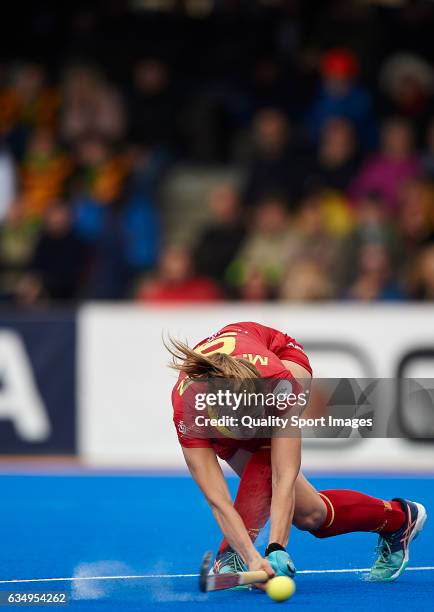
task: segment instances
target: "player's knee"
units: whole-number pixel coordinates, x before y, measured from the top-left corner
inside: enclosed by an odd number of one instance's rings
[[[326,513],[320,508],[311,510],[307,513],[298,513],[294,515],[294,523],[297,528],[304,531],[309,531],[313,532],[321,527],[324,523]]]

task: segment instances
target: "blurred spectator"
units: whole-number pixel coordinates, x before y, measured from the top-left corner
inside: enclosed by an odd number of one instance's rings
[[[37,306],[47,305],[47,297],[43,289],[41,281],[37,276],[30,274],[26,274],[20,278],[16,284],[14,299],[16,305],[24,308]]]
[[[174,102],[175,98],[171,86],[169,72],[167,65],[157,59],[145,58],[135,64],[133,74],[133,87],[129,97],[129,136],[132,141],[149,150],[161,147],[170,149],[174,146],[176,133],[176,108]]]
[[[10,80],[0,92],[0,133],[6,136],[8,143],[15,155],[20,159],[23,154],[29,133],[34,128],[43,128],[55,129],[59,104],[59,96],[55,88],[47,85],[44,67],[35,63],[25,63],[12,68]]]
[[[322,285],[331,294],[332,285],[335,292],[341,281],[342,273],[341,248],[341,239],[330,232],[327,223],[327,210],[323,199],[322,192],[315,189],[307,193],[301,204],[300,209],[290,245],[286,254],[287,274],[285,294],[289,295],[288,285],[291,281],[292,275],[297,265],[314,264],[305,266],[306,273],[313,277],[321,272],[324,277]]]
[[[159,198],[161,184],[171,167],[173,159],[172,155],[167,151],[162,148],[156,149],[151,152],[139,144],[131,143],[126,150],[124,158],[130,172],[129,181],[132,189],[141,193],[153,199]]]
[[[286,279],[281,289],[280,294],[281,299],[289,301],[301,301],[305,302],[332,299],[335,294],[335,288],[328,275],[324,273],[324,269],[316,262],[310,259],[306,259],[297,262],[294,266],[290,268]]]
[[[55,89],[47,85],[47,80],[45,70],[41,65],[34,63],[28,63],[17,67],[13,74],[12,81],[12,85],[16,98],[18,109],[18,121],[21,123],[30,127],[43,127],[54,128],[57,117],[57,113],[59,102],[59,98]]]
[[[62,196],[65,187],[65,183],[72,170],[71,160],[59,147],[52,131],[48,128],[38,128],[33,131],[28,143],[21,167],[21,195],[24,208],[23,212],[26,217],[40,219],[46,211],[53,201]]]
[[[434,301],[434,245],[430,245],[421,252],[416,268],[414,270],[414,287],[413,296],[417,299]]]
[[[134,182],[129,183],[129,161],[123,154],[116,154],[106,140],[96,136],[88,136],[78,142],[76,155],[79,167],[73,186],[75,218],[75,228],[79,237],[89,245],[91,265],[88,272],[86,296],[98,299],[120,299],[126,296],[136,276],[154,265],[157,259],[160,240],[160,229],[153,199],[148,193],[141,192]]]
[[[333,49],[328,51],[322,56],[320,69],[322,79],[320,88],[307,117],[307,127],[314,142],[319,140],[324,122],[333,117],[342,117],[353,123],[357,132],[359,141],[364,148],[372,148],[376,141],[376,127],[373,114],[373,107],[371,95],[357,80],[359,72],[359,62],[353,53],[346,49]]]
[[[360,163],[360,158],[358,152],[356,137],[353,126],[349,121],[343,118],[330,118],[325,121],[322,126],[318,151],[311,173],[310,179],[313,179],[323,186],[335,190],[345,192],[354,176]]]
[[[390,244],[390,232],[393,231],[393,227],[390,223],[390,218],[381,195],[376,192],[371,192],[361,197],[357,204],[357,212],[356,225],[351,240],[355,240],[363,244],[373,243]]]
[[[77,141],[75,149],[75,157],[77,166],[73,181],[73,190],[81,195],[96,200],[101,203],[111,202],[119,197],[122,191],[129,168],[127,159],[121,154],[117,154],[107,140],[99,136],[93,135],[88,135]]]
[[[237,257],[228,269],[228,281],[241,287],[254,275],[260,275],[264,280],[270,291],[277,288],[284,275],[287,256],[291,241],[291,235],[288,214],[286,210],[285,202],[270,195],[268,198],[264,198],[255,211],[253,227],[242,245]]]
[[[196,275],[191,254],[185,247],[170,244],[163,252],[161,257],[158,271],[155,277],[144,283],[137,295],[138,301],[155,302],[212,302],[219,301],[222,297],[220,290],[214,281],[204,276]]]
[[[432,108],[432,98],[434,90],[434,72],[429,63],[416,55],[408,53],[396,53],[386,60],[380,70],[379,83],[385,97],[383,112],[388,115],[401,115],[414,122],[418,128],[424,127]]]
[[[234,74],[232,69],[241,59],[237,57],[240,38],[235,47],[227,45],[223,35],[214,47],[209,41],[201,45],[200,62],[212,60],[212,55],[218,62],[228,62],[226,69],[222,72],[211,74],[207,68],[201,79],[193,78],[189,68],[198,60],[197,49],[194,50],[190,65],[187,70],[188,78],[181,98],[178,91],[178,98],[181,103],[178,112],[178,130],[182,138],[182,154],[190,160],[200,164],[225,163],[237,156],[237,142],[240,130],[246,127],[252,113],[252,102],[249,98],[244,75],[241,79],[236,68]]]
[[[393,301],[402,300],[406,297],[400,287],[394,280],[392,276],[389,254],[384,246],[380,244],[367,244],[360,249],[357,265],[357,269],[355,281],[348,291],[347,297],[351,299],[363,301]]]
[[[40,283],[43,294],[51,300],[71,300],[78,297],[78,286],[83,264],[83,245],[73,231],[72,226],[72,216],[69,207],[63,202],[58,202],[49,207],[43,227],[37,239],[33,253],[30,259],[29,268],[31,273]]]
[[[434,242],[434,189],[432,184],[425,179],[412,180],[405,185],[400,194],[401,209],[397,223],[399,234],[399,256],[398,263],[400,272],[410,291],[414,289],[411,285],[413,278],[412,271],[417,264],[420,252],[428,244]]]
[[[209,206],[211,217],[209,224],[205,227],[199,237],[194,256],[198,273],[212,278],[223,285],[226,270],[236,254],[245,236],[245,228],[241,221],[241,215],[237,193],[230,185],[222,185],[210,193]]]
[[[10,209],[15,198],[16,192],[16,172],[12,157],[9,152],[8,148],[0,143],[0,223],[4,220]]]
[[[92,264],[88,278],[88,296],[99,299],[120,299],[125,297],[136,276],[154,266],[158,255],[160,240],[160,227],[153,200],[147,195],[128,188],[128,184],[123,183],[121,190],[116,189],[116,196],[108,201],[98,200],[90,194],[83,193],[74,200],[75,214],[75,226],[77,233],[91,248],[91,258]]]
[[[382,126],[381,143],[381,148],[380,152],[372,156],[365,162],[350,188],[350,194],[353,199],[357,199],[371,192],[377,192],[382,196],[389,211],[394,214],[399,208],[399,192],[403,184],[420,173],[422,168],[420,160],[413,150],[414,140],[411,125],[405,120],[401,118],[394,118],[386,121]]]
[[[39,228],[39,224],[25,217],[24,213],[25,207],[23,201],[18,197],[13,202],[6,217],[0,227],[0,292],[5,297],[10,297],[15,294],[16,286],[19,280],[23,275],[29,261],[38,232]]]
[[[239,296],[242,301],[249,302],[260,302],[267,301],[275,297],[275,292],[271,286],[267,282],[267,281],[260,271],[252,271],[246,279],[240,289]]]
[[[252,207],[256,205],[270,193],[280,193],[290,204],[297,189],[300,178],[297,168],[296,160],[291,142],[290,129],[287,117],[281,111],[272,109],[261,110],[255,117],[253,126],[254,148],[252,159],[247,170],[247,177],[243,195],[245,206]]]
[[[399,244],[396,230],[391,223],[385,207],[384,202],[378,193],[373,192],[361,197],[357,204],[357,213],[355,226],[346,239],[344,245],[345,261],[344,282],[349,283],[354,281],[354,275],[356,270],[360,252],[364,246],[372,244],[379,244],[385,247],[392,258],[392,262],[395,264],[399,256]]]
[[[84,293],[87,297],[97,299],[122,299],[126,297],[137,275],[153,266],[158,252],[159,242],[159,230],[154,210],[148,201],[136,195],[110,205],[102,206],[90,200],[82,200],[77,203],[76,216],[76,232],[89,246],[91,264],[87,277],[86,289]]]
[[[425,174],[432,180],[434,180],[434,117],[432,117],[428,123],[426,133],[425,146],[425,150],[423,156],[423,169]]]
[[[116,142],[121,139],[125,131],[125,119],[123,106],[118,91],[104,80],[101,74],[94,68],[84,65],[76,65],[69,69],[64,80],[62,91],[61,134],[66,143],[73,144],[79,139],[89,136],[95,136]]]
[[[400,214],[398,220],[398,227],[400,231],[400,238],[401,246],[409,257],[411,250],[427,243],[434,239],[434,188],[433,184],[425,179],[414,179],[406,184],[401,191],[400,198]]]

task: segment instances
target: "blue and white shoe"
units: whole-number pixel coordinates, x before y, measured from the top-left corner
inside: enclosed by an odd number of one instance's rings
[[[219,574],[243,572],[247,570],[247,567],[238,553],[237,553],[229,546],[224,552],[218,553],[215,560],[212,568],[209,573],[212,575]],[[250,585],[240,585],[228,590],[248,589]]]
[[[409,547],[411,543],[419,534],[422,530],[427,517],[426,511],[423,505],[400,498],[396,498],[392,501],[398,501],[401,505],[406,516],[403,526],[398,530],[392,533],[380,536],[376,550],[378,554],[377,558],[369,573],[367,580],[375,582],[390,582],[395,580],[404,572],[409,560]]]
[[[243,572],[247,570],[246,566],[239,554],[234,551],[230,546],[224,552],[218,553],[215,560],[212,568],[210,572],[212,574],[217,574],[232,573]]]

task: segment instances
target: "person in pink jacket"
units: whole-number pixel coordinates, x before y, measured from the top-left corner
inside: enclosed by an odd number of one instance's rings
[[[378,194],[384,199],[388,212],[394,214],[399,208],[399,196],[400,188],[409,180],[419,175],[422,169],[420,160],[413,149],[413,136],[410,124],[406,120],[399,118],[393,118],[386,121],[382,127],[380,151],[369,157],[350,186],[349,193],[351,199],[355,202],[360,198],[374,192]]]

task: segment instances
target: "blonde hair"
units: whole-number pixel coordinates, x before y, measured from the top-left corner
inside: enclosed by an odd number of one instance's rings
[[[184,373],[191,379],[206,378],[230,378],[240,380],[256,378],[260,377],[260,374],[256,367],[247,360],[242,358],[235,358],[223,353],[216,352],[207,356],[190,348],[187,344],[169,337],[169,342],[164,341],[164,345],[172,356],[172,360],[169,364],[171,368]]]

